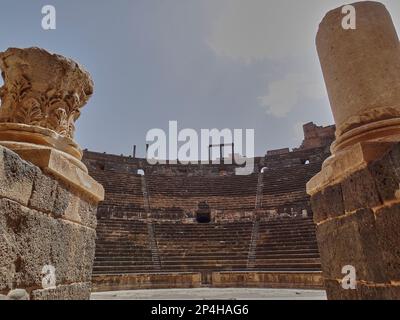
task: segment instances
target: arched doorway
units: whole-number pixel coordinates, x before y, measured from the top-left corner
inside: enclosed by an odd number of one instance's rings
[[[196,212],[196,221],[199,223],[210,223],[211,221],[211,211],[209,206],[206,201],[202,201],[204,202],[199,202],[198,206],[198,210]]]

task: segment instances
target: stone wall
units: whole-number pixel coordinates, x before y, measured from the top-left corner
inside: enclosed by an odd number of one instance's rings
[[[324,127],[315,125],[312,121],[303,126],[304,135],[304,139],[299,149],[307,149],[318,148],[323,146],[330,145],[334,141],[335,137],[335,129],[336,129],[334,125]]]
[[[235,175],[235,170],[238,166],[231,164],[214,164],[206,162],[186,165],[170,163],[150,165],[145,158],[133,158],[132,156],[116,155],[96,152],[84,150],[83,161],[90,171],[98,170],[120,172],[135,174],[141,169],[148,175],[183,176],[208,176]],[[314,163],[324,161],[330,154],[329,148],[334,138],[334,134],[335,126],[320,127],[312,123],[304,125],[304,140],[302,146],[291,151],[287,148],[276,150],[269,150],[264,157],[254,157],[254,173],[259,173],[263,167],[274,168],[278,168],[300,164],[304,164],[307,161]]]
[[[287,289],[291,288],[300,289],[323,289],[323,282],[321,272],[274,272],[252,271],[243,271],[241,272],[210,272],[208,287],[219,288],[274,288]],[[180,272],[180,273],[127,274],[115,275],[97,275],[93,277],[93,292],[107,291],[126,290],[186,288],[197,288],[204,287],[204,280],[201,273]]]
[[[32,300],[52,299],[88,299],[90,294],[92,267],[95,249],[96,206],[97,202],[89,198],[84,198],[80,192],[75,192],[73,188],[48,174],[32,164],[23,160],[15,153],[6,148],[0,147],[0,294],[6,294],[17,288],[26,290]],[[56,285],[49,288],[43,288],[42,281],[45,276],[42,272],[45,265],[55,266]]]
[[[399,249],[400,159],[400,45],[398,36],[390,14],[382,3],[370,1],[352,3],[356,13],[356,29],[347,29],[342,26],[343,12],[341,7],[329,11],[320,23],[316,39],[317,49],[336,126],[336,139],[331,147],[332,155],[323,163],[321,172],[307,183],[307,191],[311,198],[315,221],[317,225],[317,236],[328,299],[400,299],[400,253]]]
[[[191,272],[182,272],[178,273],[152,273],[121,274],[97,275],[93,276],[93,291],[96,292],[106,291],[125,290],[156,289],[187,288],[199,288],[202,286],[201,277],[201,273]]]
[[[214,164],[206,162],[185,165],[173,163],[150,165],[145,158],[134,158],[130,156],[108,154],[85,150],[84,152],[83,161],[90,170],[100,170],[132,173],[136,174],[138,170],[142,170],[147,174],[171,176],[198,176],[233,175],[235,174],[235,170],[238,166],[231,164]],[[257,165],[258,161],[256,159],[256,171],[258,171]],[[259,160],[261,158],[255,158]]]
[[[220,288],[275,288],[288,289],[292,288],[299,289],[323,289],[323,280],[321,272],[303,272],[299,271],[295,272],[289,272],[279,271],[275,272],[259,271],[244,271],[240,272],[212,272],[212,281],[213,287]]]
[[[312,196],[312,205],[314,213],[314,219],[317,224],[317,238],[320,250],[322,267],[329,299],[400,299],[400,251],[399,247],[400,239],[399,235],[400,221],[400,144],[394,144],[380,158],[353,172],[340,181],[325,188]],[[342,286],[344,275],[341,269],[346,266],[354,266],[356,273],[356,290],[345,290]],[[377,149],[379,144],[371,144],[362,150],[368,154],[368,149]],[[351,156],[356,159],[356,151]]]

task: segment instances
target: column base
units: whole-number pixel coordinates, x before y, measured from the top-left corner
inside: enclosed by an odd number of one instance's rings
[[[398,231],[400,227],[400,143],[390,142],[368,141],[357,143],[339,152],[328,159],[324,164],[321,172],[311,179],[307,185],[307,191],[311,196],[311,203],[314,215],[314,220],[317,225],[317,236],[325,285],[329,299],[400,299],[400,253],[399,249],[400,241],[400,235]],[[343,271],[345,266],[351,266],[355,268],[355,289],[345,289],[342,285],[348,279]]]
[[[75,189],[84,196],[92,199],[97,203],[104,200],[104,190],[103,186],[93,179],[88,173],[86,166],[79,160],[64,152],[48,147],[28,143],[8,141],[0,141],[0,145],[1,145],[15,152],[23,159],[37,166],[45,172],[50,174]]]

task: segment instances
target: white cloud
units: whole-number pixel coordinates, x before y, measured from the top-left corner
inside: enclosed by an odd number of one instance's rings
[[[213,0],[207,5],[212,12],[213,22],[206,42],[216,55],[249,63],[259,60],[268,59],[283,59],[289,57],[297,57],[305,55],[312,55],[316,56],[314,40],[320,22],[327,11],[345,4],[342,0],[304,0],[300,1],[288,0]],[[399,13],[400,6],[398,0],[383,0],[392,14],[395,23],[400,20]]]
[[[226,1],[222,1],[223,5],[220,10],[220,14],[216,17],[208,39],[208,44],[217,55],[228,57],[235,60],[241,60],[247,63],[268,58],[280,58],[299,54],[299,50],[303,51],[308,49],[306,43],[312,43],[314,30],[313,22],[307,19],[308,11],[304,7],[303,1],[283,0],[276,1],[256,0],[230,0]]]
[[[323,85],[320,81],[316,81],[303,74],[287,74],[285,78],[269,82],[267,90],[267,94],[258,98],[261,106],[265,107],[267,114],[280,118],[287,116],[302,100],[315,100],[324,98],[326,94]]]

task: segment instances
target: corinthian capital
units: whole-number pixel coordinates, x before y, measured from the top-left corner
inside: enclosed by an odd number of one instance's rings
[[[10,48],[4,52],[0,53],[0,67],[4,81],[4,85],[0,90],[1,103],[0,118],[0,123],[22,124],[49,129],[63,137],[73,139],[75,128],[74,124],[80,115],[80,110],[87,102],[93,92],[93,82],[89,74],[78,64],[71,60],[56,54],[52,54],[40,48],[32,48],[24,49]]]

